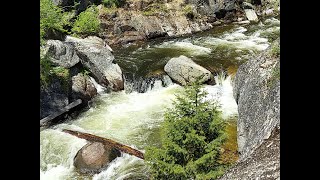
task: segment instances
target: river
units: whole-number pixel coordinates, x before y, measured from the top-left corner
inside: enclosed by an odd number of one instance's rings
[[[165,109],[171,107],[176,94],[184,88],[172,82],[169,77],[163,74],[163,67],[170,58],[184,55],[189,57],[199,64],[215,73],[216,85],[205,85],[205,89],[209,92],[207,99],[219,101],[224,120],[237,119],[237,105],[232,95],[232,76],[239,65],[244,62],[253,54],[264,50],[269,46],[271,41],[280,36],[280,21],[274,18],[270,18],[256,24],[244,25],[228,25],[216,27],[212,30],[186,37],[156,40],[137,44],[130,44],[123,47],[114,48],[114,55],[119,66],[123,69],[126,78],[125,91],[106,93],[100,88],[100,93],[93,101],[89,110],[79,115],[76,119],[45,129],[40,129],[40,178],[44,180],[64,180],[75,179],[101,180],[148,179],[148,169],[143,160],[127,154],[123,154],[110,163],[107,169],[93,176],[80,174],[73,168],[73,159],[79,149],[86,144],[86,141],[62,132],[63,128],[85,132],[112,139],[140,150],[144,152],[145,147],[150,145],[159,146],[159,128]],[[161,78],[156,78],[145,80],[160,74]]]

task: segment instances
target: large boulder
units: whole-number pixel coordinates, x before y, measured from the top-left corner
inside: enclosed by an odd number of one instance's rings
[[[74,43],[75,48],[78,55],[82,64],[86,68],[93,74],[94,78],[98,80],[98,83],[114,91],[123,90],[124,86],[122,71],[118,65],[114,61],[114,57],[112,53],[112,49],[107,45],[105,44],[103,40],[97,37],[90,37],[83,39],[67,36],[66,38],[66,42]]]
[[[75,48],[72,43],[64,42],[63,42],[59,40],[48,40],[46,44],[46,51],[45,53],[53,63],[59,66],[65,67],[66,68],[70,68],[80,62],[80,59],[76,53]]]
[[[145,33],[146,37],[150,39],[158,37],[162,37],[166,36],[167,33],[164,30],[161,25],[161,23],[160,19],[155,16],[149,16],[151,17],[140,15],[142,14],[135,14],[131,19],[131,20],[130,24],[137,30]]]
[[[207,15],[213,15],[220,12],[224,11],[225,12],[230,11],[236,9],[236,0],[204,0],[206,1],[200,0],[186,0],[187,3],[195,5],[197,7],[197,11],[202,14]]]
[[[118,150],[114,148],[112,148],[108,146],[98,142],[92,142],[94,143],[89,143],[80,149],[74,158],[74,165],[80,172],[85,173],[97,173],[101,172],[104,168],[106,168],[111,161],[120,156],[121,156],[121,152]]]
[[[69,100],[69,90],[67,82],[64,80],[60,78],[56,76],[52,78],[51,79],[50,83],[46,86],[41,86],[40,89],[40,119],[41,119],[52,114],[58,113],[59,112],[66,106],[70,103]]]
[[[221,179],[280,179],[280,122],[280,59],[269,55],[270,52],[266,52],[253,58],[240,66],[235,77],[234,82],[233,94],[238,106],[239,117],[237,126],[238,140],[238,150],[240,154],[240,160],[229,170],[225,174]]]
[[[97,95],[97,90],[94,85],[89,76],[82,73],[78,73],[78,74],[72,77],[72,95],[74,99],[78,99],[79,98],[85,101],[89,101],[90,100],[96,95]]]
[[[272,131],[271,136],[267,139],[247,158],[240,161],[225,173],[219,180],[242,179],[260,179],[264,180],[265,179],[280,180],[280,160],[279,162],[280,156],[280,129],[276,128]]]
[[[279,59],[271,58],[267,57],[267,53],[264,53],[248,61],[244,64],[240,66],[235,77],[234,89],[233,91],[235,99],[238,105],[239,118],[238,121],[238,148],[242,158],[248,157],[263,141],[263,140],[268,138],[275,127],[280,126],[280,77],[277,77],[276,73],[279,69],[280,64]]]
[[[203,67],[197,64],[189,58],[185,56],[182,55],[178,57],[170,59],[166,65],[165,64],[164,70],[173,80],[181,84],[181,85],[185,85],[190,82],[193,82],[197,80],[197,78],[201,78],[199,83],[203,83],[213,79],[213,76],[211,72]]]
[[[245,13],[246,16],[249,21],[257,22],[258,20],[258,19],[257,15],[253,9],[244,9]]]

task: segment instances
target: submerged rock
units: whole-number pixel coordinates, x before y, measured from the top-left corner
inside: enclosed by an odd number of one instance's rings
[[[94,143],[89,143],[80,149],[76,155],[74,159],[74,166],[82,173],[98,173],[102,171],[103,169],[107,167],[110,162],[121,155],[120,151],[114,148],[112,148],[108,146],[98,142],[92,142]]]
[[[186,56],[181,55],[180,57],[170,59],[166,65],[165,64],[164,70],[171,78],[182,85],[186,85],[187,83],[196,81],[197,78],[201,78],[199,82],[203,83],[213,79],[213,76],[211,72],[203,67],[197,64]]]

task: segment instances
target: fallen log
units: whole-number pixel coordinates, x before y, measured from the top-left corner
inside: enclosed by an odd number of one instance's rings
[[[135,156],[139,158],[144,159],[144,154],[140,151],[130,147],[126,145],[124,145],[110,139],[105,138],[94,135],[87,133],[76,131],[71,130],[63,129],[63,132],[73,135],[79,138],[80,138],[93,142],[100,142],[104,144],[106,144],[119,150],[125,153]]]
[[[49,125],[50,124],[60,117],[69,112],[73,109],[74,109],[81,104],[82,104],[82,100],[81,99],[77,99],[77,100],[71,103],[64,107],[60,110],[59,111],[48,116],[40,120],[40,127]]]

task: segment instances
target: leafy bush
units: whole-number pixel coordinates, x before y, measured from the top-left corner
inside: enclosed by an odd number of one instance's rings
[[[40,82],[41,86],[47,86],[50,80],[50,72],[52,68],[52,63],[48,60],[48,56],[45,56],[40,48]]]
[[[54,80],[55,80],[59,79],[63,86],[66,91],[68,90],[69,78],[69,69],[59,66],[55,66],[49,59],[50,57],[46,54],[43,52],[45,51],[44,49],[40,49],[40,83],[41,87],[46,87]]]
[[[226,139],[225,130],[225,123],[221,118],[221,112],[217,110],[218,106],[214,103],[203,100],[207,93],[207,92],[201,90],[201,85],[198,83],[194,83],[190,86],[187,86],[183,95],[178,95],[177,99],[174,103],[174,108],[168,110],[165,115],[162,132],[162,148],[151,147],[147,149],[146,155],[146,159],[151,167],[151,174],[154,179],[214,179],[223,174],[225,166],[217,162],[221,151],[220,147]]]
[[[40,36],[41,44],[43,44],[45,38],[47,33],[50,31],[54,32],[57,31],[65,32],[65,30],[63,28],[63,27],[66,22],[66,21],[61,20],[63,19],[63,14],[62,9],[54,5],[51,0],[40,0]]]
[[[80,36],[97,35],[95,34],[99,33],[100,27],[100,23],[98,17],[98,11],[96,7],[97,6],[90,6],[90,7],[85,10],[85,11],[80,13],[77,19],[74,23],[74,25],[72,29],[72,31],[75,35]]]

